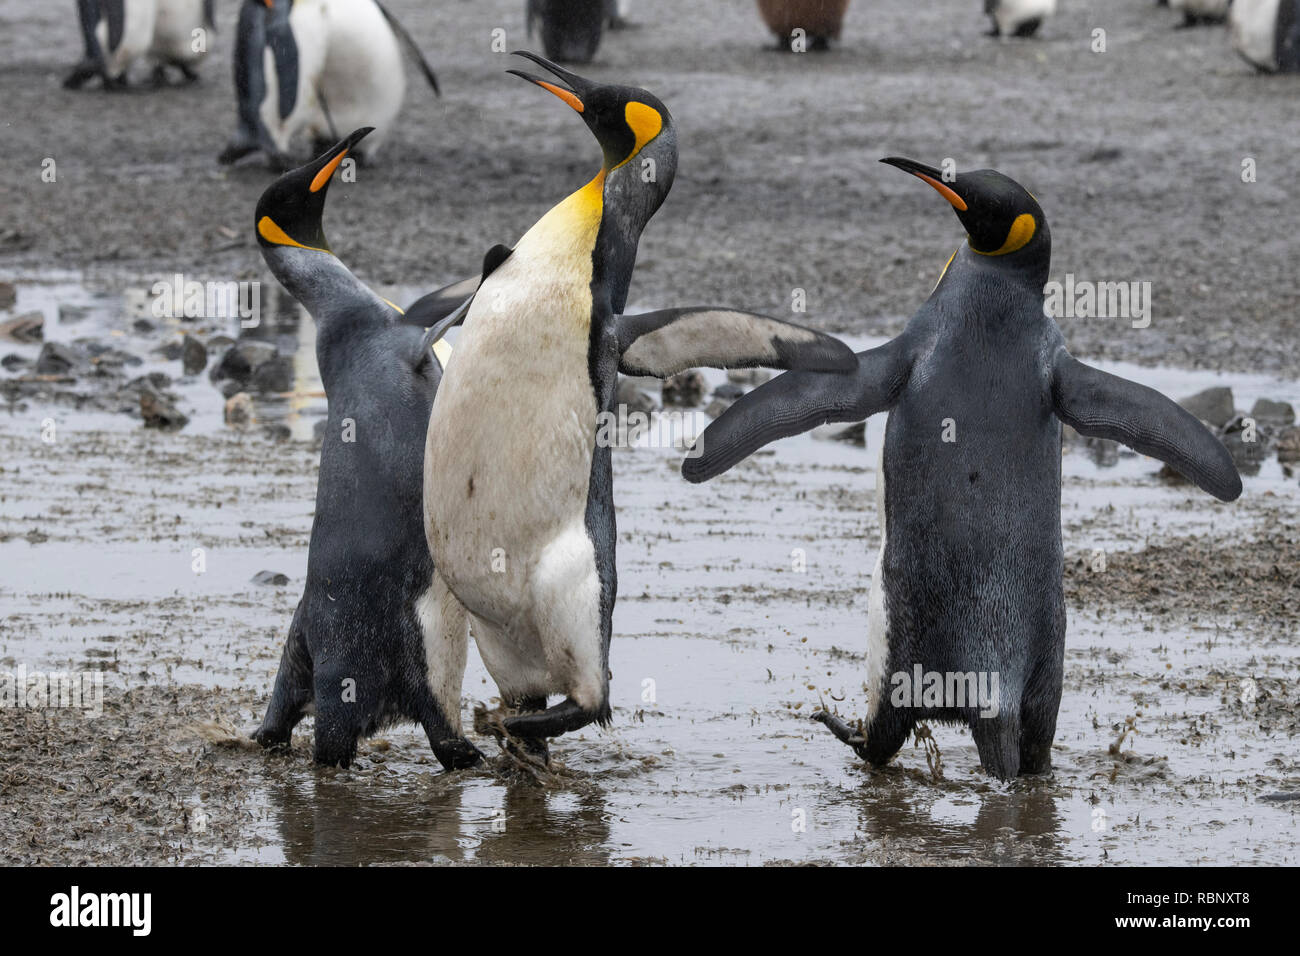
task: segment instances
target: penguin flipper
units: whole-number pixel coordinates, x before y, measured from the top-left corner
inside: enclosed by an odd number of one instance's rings
[[[1228,450],[1195,416],[1154,389],[1082,364],[1063,349],[1056,355],[1052,376],[1052,400],[1056,415],[1084,436],[1110,439],[1125,444],[1138,452],[1163,461],[1205,491],[1224,501],[1234,501],[1242,492],[1241,478]]]
[[[401,319],[402,324],[425,326],[437,325],[450,315],[457,315],[456,321],[444,324],[443,331],[463,321],[471,301],[479,286],[513,253],[513,248],[498,243],[485,254],[481,277],[461,280],[427,294],[419,299],[406,310]]]
[[[788,371],[743,396],[706,428],[685,456],[682,466],[682,476],[692,483],[704,482],[726,471],[763,446],[831,422],[856,422],[893,407],[906,383],[911,369],[910,350],[902,338],[896,338],[883,346],[856,354],[856,368],[849,372]]]
[[[617,316],[616,324],[622,374],[665,378],[694,367],[742,368],[757,367],[849,372],[858,366],[852,351],[836,338],[789,322],[754,313],[720,308],[696,307]]]
[[[415,40],[406,29],[385,6],[376,0],[375,4],[391,27],[429,83],[436,95],[440,96],[440,90],[436,75]]]

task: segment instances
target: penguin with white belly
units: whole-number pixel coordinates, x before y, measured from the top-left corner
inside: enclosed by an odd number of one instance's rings
[[[1062,689],[1065,618],[1061,532],[1061,421],[1085,436],[1112,439],[1163,461],[1223,502],[1239,497],[1242,484],[1229,451],[1194,416],[1154,390],[1087,366],[1068,354],[1061,331],[1044,310],[1051,244],[1046,217],[1031,193],[993,169],[950,176],[908,159],[883,160],[927,182],[952,205],[968,234],[928,299],[895,340],[859,354],[852,373],[788,372],[742,397],[706,429],[699,442],[702,455],[684,461],[683,475],[693,483],[713,478],[768,442],[831,422],[860,421],[877,412],[889,411],[877,486],[883,541],[871,584],[866,675],[867,717],[856,729],[824,710],[814,715],[864,759],[877,766],[887,764],[919,721],[958,722],[969,726],[983,767],[1000,778],[1047,771]]]
[[[78,0],[78,11],[84,46],[84,58],[64,80],[65,88],[78,89],[95,76],[99,76],[106,90],[124,89],[127,84],[127,73],[134,62],[147,55],[155,61],[154,83],[165,83],[167,66],[178,68],[189,82],[197,79],[196,66],[207,54],[211,33],[215,31],[212,0]]]
[[[532,53],[519,53],[555,75],[556,83],[519,71],[510,71],[553,94],[579,114],[601,146],[604,161],[595,178],[550,210],[504,256],[478,289],[432,409],[428,430],[424,490],[425,529],[435,568],[432,609],[444,615],[427,658],[444,662],[445,711],[459,691],[468,636],[461,617],[446,609],[466,608],[481,658],[514,713],[504,719],[505,730],[536,754],[545,752],[545,739],[611,718],[608,663],[616,585],[611,443],[598,438],[602,413],[613,413],[617,374],[664,377],[695,366],[842,369],[854,365],[853,353],[835,338],[765,316],[719,308],[672,309],[641,315],[623,315],[641,232],[667,196],[677,168],[677,138],[673,119],[662,102],[647,90],[586,80]],[[563,699],[547,709],[552,694]]]
[[[1300,0],[1235,0],[1229,14],[1229,27],[1233,47],[1236,52],[1262,72],[1300,73]]]
[[[1056,0],[985,0],[984,7],[985,13],[990,16],[992,23],[989,36],[1008,36],[1023,38],[1033,36],[1047,18],[1055,13],[1057,5]]]
[[[442,693],[443,661],[427,662],[426,622],[438,616],[428,608],[432,567],[422,528],[423,437],[433,399],[451,350],[441,336],[451,318],[426,331],[409,325],[412,318],[368,289],[330,250],[321,224],[327,189],[341,162],[371,130],[358,130],[312,162],[279,178],[260,197],[255,217],[255,233],[265,261],[281,284],[309,311],[315,321],[317,360],[328,403],[304,593],[292,620],[270,704],[254,738],[267,747],[287,745],[295,725],[308,713],[315,713],[315,761],[345,767],[354,759],[358,739],[404,719],[422,724],[438,760],[449,770],[476,762],[479,751],[462,736],[459,700]]]
[[[302,132],[310,136],[315,147],[338,140],[340,130],[363,126],[391,129],[404,100],[405,81],[400,48],[404,46],[437,94],[437,78],[407,30],[376,0],[246,0],[240,10],[234,59],[234,78],[237,102],[236,133],[217,159],[227,165],[261,150],[274,167],[287,168],[290,143]],[[356,159],[374,159],[384,136],[378,132]]]

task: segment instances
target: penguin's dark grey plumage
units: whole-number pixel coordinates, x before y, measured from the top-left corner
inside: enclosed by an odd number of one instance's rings
[[[700,440],[702,454],[683,462],[684,477],[699,482],[719,474],[770,441],[829,422],[858,421],[878,412],[889,411],[879,482],[884,482],[881,558],[874,577],[867,672],[868,717],[858,730],[824,711],[816,715],[864,759],[881,766],[896,753],[918,720],[956,721],[969,724],[984,767],[1001,778],[1047,770],[1062,686],[1065,621],[1060,514],[1062,420],[1086,436],[1113,439],[1168,463],[1203,489],[1228,502],[1241,494],[1241,481],[1228,451],[1193,415],[1149,388],[1089,367],[1070,356],[1059,328],[1043,311],[1051,242],[1046,219],[1036,200],[1023,187],[995,170],[981,170],[945,179],[940,171],[905,159],[884,160],[928,182],[952,204],[969,235],[926,302],[898,338],[860,355],[852,373],[787,372],[743,397],[706,429]],[[891,689],[900,673],[910,682],[918,667],[924,674],[997,676],[996,716],[986,707],[944,698],[935,706],[894,705]]]
[[[315,760],[326,764],[349,765],[359,739],[402,719],[421,723],[440,762],[448,769],[470,765],[479,753],[460,733],[459,697],[441,702],[435,693],[444,675],[428,663],[425,623],[430,619],[432,566],[422,528],[422,477],[425,428],[448,350],[443,342],[434,353],[425,330],[403,323],[403,314],[364,285],[329,250],[321,221],[330,179],[346,155],[370,130],[357,131],[310,164],[283,175],[265,191],[257,206],[255,229],[263,256],[278,280],[312,315],[317,327],[317,358],[328,404],[305,589],[291,624],[271,702],[255,739],[267,746],[287,744],[294,726],[308,713],[315,713]]]

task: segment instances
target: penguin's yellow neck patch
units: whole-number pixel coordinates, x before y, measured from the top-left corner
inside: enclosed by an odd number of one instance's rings
[[[259,235],[268,242],[277,245],[295,247],[315,251],[328,252],[329,250],[309,246],[299,243],[291,237],[268,216],[264,216],[258,223],[257,228]]]
[[[998,249],[991,252],[983,252],[977,249],[973,250],[982,255],[997,256],[1013,253],[1024,247],[1032,239],[1036,232],[1036,221],[1031,214],[1025,213],[1019,215],[1014,221],[1002,246]]]
[[[934,288],[936,288],[942,281],[950,267],[959,249],[958,249],[950,256],[942,270],[940,275],[936,281]]]
[[[643,147],[663,130],[663,116],[654,108],[637,101],[629,101],[625,107],[625,120],[635,136],[635,145],[627,157],[615,169],[619,168],[632,160]]]

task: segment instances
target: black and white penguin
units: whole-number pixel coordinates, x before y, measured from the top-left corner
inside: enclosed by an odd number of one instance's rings
[[[606,22],[611,18],[611,0],[526,0],[526,20],[527,32],[530,37],[537,31],[547,56],[556,61],[586,63],[592,60],[600,44]]]
[[[1300,0],[1235,0],[1229,14],[1229,25],[1233,48],[1245,59],[1263,72],[1300,72]]]
[[[666,377],[697,365],[848,368],[854,355],[837,339],[774,319],[726,309],[696,308],[623,315],[640,235],[671,189],[677,165],[677,139],[672,117],[659,99],[643,89],[588,81],[534,54],[520,53],[550,71],[563,85],[511,70],[558,97],[581,116],[601,147],[605,161],[593,180],[551,209],[500,260],[478,289],[431,413],[425,461],[425,522],[434,565],[434,602],[444,613],[453,605],[467,608],[479,653],[507,703],[526,711],[503,721],[511,736],[527,739],[534,753],[545,752],[545,739],[610,717],[608,657],[616,590],[611,448],[597,440],[600,413],[614,411],[617,373]],[[440,621],[442,635],[428,659],[442,655],[448,706],[459,688],[467,636],[461,616],[453,614]],[[564,698],[547,710],[548,695]]]
[[[367,125],[385,131],[393,126],[402,105],[406,86],[400,48],[404,45],[436,93],[438,89],[436,76],[409,34],[377,0],[245,0],[240,12],[234,59],[234,77],[237,100],[237,129],[234,137],[218,157],[224,165],[261,150],[275,166],[285,167],[291,143],[300,133],[308,134],[316,147],[339,139],[338,131]],[[364,158],[372,159],[383,142],[382,132],[367,142]]]
[[[1169,0],[1168,5],[1173,10],[1183,12],[1183,26],[1192,26],[1223,23],[1229,14],[1229,8],[1234,0]]]
[[[121,89],[127,85],[127,74],[132,64],[146,55],[155,61],[155,82],[165,81],[165,69],[169,66],[179,69],[188,81],[197,79],[196,66],[206,56],[214,31],[213,0],[78,0],[78,11],[84,46],[83,59],[64,80],[65,88],[78,89],[95,76],[100,77],[106,89]]]
[[[1062,686],[1065,620],[1060,512],[1062,420],[1086,436],[1113,439],[1165,462],[1218,499],[1231,502],[1241,493],[1241,480],[1226,448],[1191,413],[1149,388],[1089,367],[1070,356],[1059,328],[1044,312],[1051,243],[1043,209],[1023,187],[997,171],[980,169],[945,180],[941,171],[903,158],[883,160],[928,182],[954,207],[969,236],[902,334],[885,345],[858,354],[858,369],[850,373],[787,372],[741,398],[700,436],[701,455],[683,462],[684,476],[698,483],[721,473],[766,443],[828,422],[859,421],[878,412],[889,412],[877,483],[883,539],[871,587],[865,722],[856,729],[824,710],[814,715],[877,767],[892,758],[918,721],[968,723],[984,768],[1003,779],[1047,770]],[[926,701],[912,684],[917,674],[975,675],[998,690],[994,708],[943,698]],[[916,697],[896,703],[900,674]]]
[[[358,740],[400,720],[422,724],[438,759],[448,770],[476,762],[479,751],[462,736],[458,687],[446,694],[444,660],[431,667],[426,657],[426,625],[440,615],[429,603],[433,569],[422,528],[423,438],[434,396],[450,351],[438,327],[425,331],[368,288],[330,252],[321,219],[329,184],[340,163],[370,130],[360,129],[310,163],[281,177],[264,192],[256,208],[255,231],[264,259],[280,283],[310,312],[317,326],[317,359],[328,402],[328,420],[323,439],[305,589],[291,624],[269,708],[254,738],[266,746],[287,745],[294,726],[309,712],[315,715],[315,760],[345,767],[354,757]]]
[[[1031,37],[1038,31],[1044,20],[1055,14],[1057,5],[1056,0],[985,0],[984,9],[991,19],[992,23],[989,36]]]

